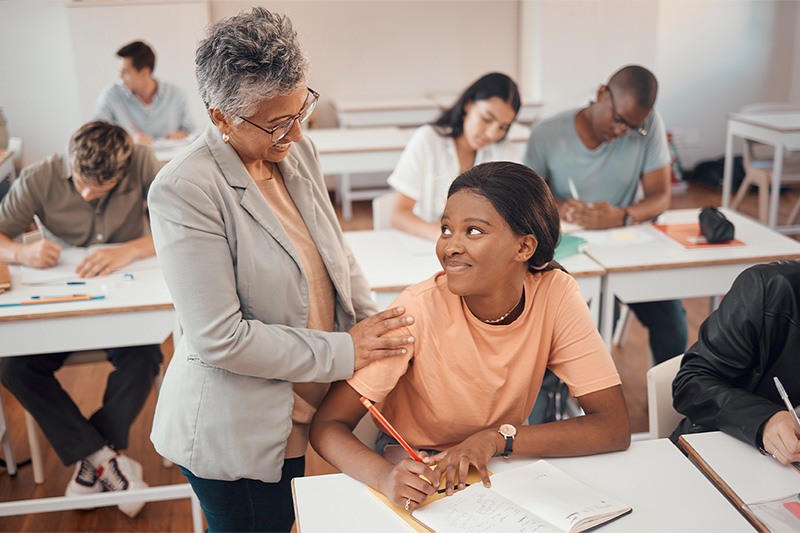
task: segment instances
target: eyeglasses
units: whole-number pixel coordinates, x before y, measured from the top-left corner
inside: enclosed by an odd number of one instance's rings
[[[308,87],[309,94],[303,107],[300,112],[274,128],[269,129],[262,127],[246,118],[239,116],[244,121],[269,134],[272,142],[276,143],[283,139],[291,130],[294,125],[295,121],[299,121],[300,124],[304,124],[311,116],[317,104],[320,94]]]
[[[617,113],[615,107],[614,99],[610,87],[606,84],[606,89],[608,93],[610,101],[612,114],[612,122],[619,125],[624,126],[627,130],[635,132],[642,136],[646,136],[648,132],[644,127],[632,125],[619,115]]]

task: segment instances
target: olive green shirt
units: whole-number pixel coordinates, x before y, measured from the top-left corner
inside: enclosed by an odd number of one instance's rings
[[[68,159],[65,154],[57,154],[25,168],[0,203],[0,232],[13,239],[25,231],[33,222],[33,215],[38,215],[45,229],[48,238],[71,245],[84,247],[102,243],[123,243],[143,236],[146,222],[146,200],[149,188],[161,166],[148,147],[136,145],[134,149],[128,174],[110,192],[101,198],[87,202],[75,188]]]

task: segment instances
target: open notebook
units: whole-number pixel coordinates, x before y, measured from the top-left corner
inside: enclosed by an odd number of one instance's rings
[[[488,490],[479,483],[473,484],[450,497],[438,499],[412,512],[413,518],[433,532],[470,532],[493,531],[516,532],[566,532],[575,533],[595,527],[631,512],[631,508],[603,494],[566,474],[546,461],[541,460],[522,467],[495,474],[491,477],[492,485]]]

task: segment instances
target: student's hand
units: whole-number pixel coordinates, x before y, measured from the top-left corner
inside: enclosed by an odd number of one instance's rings
[[[559,207],[559,213],[561,220],[571,223],[575,222],[574,219],[574,215],[576,211],[584,209],[586,205],[582,201],[573,199],[568,199],[562,203]]]
[[[497,446],[502,438],[497,430],[487,429],[474,434],[463,441],[442,453],[432,457],[431,461],[436,464],[435,475],[437,479],[444,475],[446,483],[445,487],[446,495],[450,496],[454,493],[455,485],[461,490],[466,487],[470,465],[474,465],[479,473],[485,487],[491,487],[488,469],[488,462],[492,456],[499,452]]]
[[[166,139],[170,140],[177,139],[181,139],[185,138],[189,135],[188,132],[183,131],[179,130],[175,130],[166,134],[163,138]]]
[[[586,229],[605,229],[623,226],[624,212],[620,209],[607,202],[598,202],[596,203],[588,204],[582,209],[576,210],[573,214],[573,221]]]
[[[139,144],[148,145],[152,145],[154,141],[153,137],[142,133],[138,133],[132,136],[135,143]]]
[[[20,250],[20,254],[19,263],[28,266],[38,268],[45,268],[52,267],[58,264],[62,247],[59,244],[49,240],[43,239],[30,244],[23,244]]]
[[[787,410],[781,410],[773,416],[765,423],[762,440],[764,450],[770,454],[783,464],[800,461],[800,442],[798,439],[798,433],[795,427],[792,416]]]
[[[435,477],[429,466],[409,458],[405,458],[394,466],[379,489],[393,504],[410,511],[419,507],[431,495],[436,493],[439,485],[438,481],[439,477]]]
[[[109,274],[114,270],[130,264],[136,257],[135,250],[130,246],[123,245],[117,247],[97,250],[86,256],[76,268],[76,272],[80,278],[87,278]]]
[[[359,322],[348,331],[353,341],[355,356],[355,362],[354,369],[357,370],[378,359],[391,356],[398,356],[406,354],[407,350],[402,347],[414,343],[413,337],[401,335],[395,330],[413,323],[413,316],[402,316],[406,309],[400,307],[396,307],[378,313]]]

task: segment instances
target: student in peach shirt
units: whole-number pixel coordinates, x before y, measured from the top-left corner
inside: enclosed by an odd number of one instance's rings
[[[477,166],[458,177],[450,187],[436,250],[445,271],[406,290],[393,305],[403,305],[417,320],[405,329],[415,340],[413,348],[404,356],[379,361],[356,372],[352,378],[334,384],[312,422],[311,443],[330,464],[382,492],[395,504],[414,510],[437,490],[440,477],[445,474],[448,494],[465,481],[469,464],[475,465],[488,486],[487,462],[493,455],[574,456],[626,449],[630,442],[629,419],[617,371],[573,278],[552,261],[560,230],[557,208],[545,182],[530,168],[511,162],[491,162]],[[412,447],[423,450],[425,464],[406,458],[395,465],[362,444],[351,432],[366,412],[359,399],[362,395],[376,402],[384,415]],[[541,425],[523,425],[534,403],[547,367],[567,383],[586,415]],[[381,435],[379,453],[389,439]],[[432,484],[418,476],[426,473]],[[429,464],[437,468],[431,477]]]

